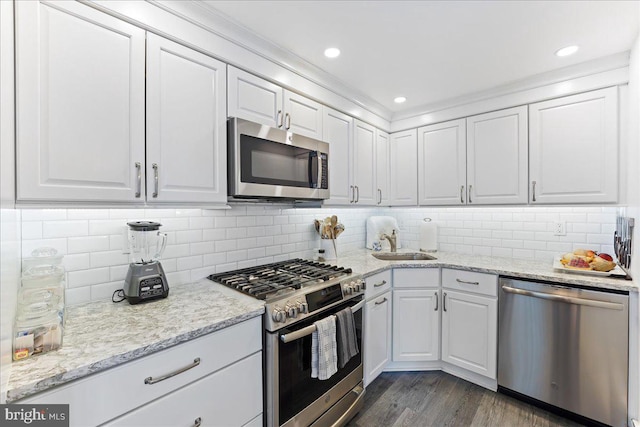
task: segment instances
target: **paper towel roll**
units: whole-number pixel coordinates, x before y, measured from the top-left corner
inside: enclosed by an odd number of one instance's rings
[[[428,218],[424,218],[423,222],[420,225],[420,251],[427,252],[433,252],[437,251],[437,225]]]

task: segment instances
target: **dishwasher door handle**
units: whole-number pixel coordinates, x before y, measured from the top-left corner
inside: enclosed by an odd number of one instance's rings
[[[510,293],[538,298],[553,301],[562,302],[570,304],[582,305],[615,310],[624,310],[624,304],[595,300],[551,294],[543,292],[531,291],[512,287],[503,285],[502,288],[505,292]]]

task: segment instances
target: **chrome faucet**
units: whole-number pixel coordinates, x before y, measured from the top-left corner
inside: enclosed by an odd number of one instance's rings
[[[390,251],[392,252],[396,252],[397,250],[397,236],[396,231],[394,228],[392,231],[392,235],[382,234],[380,235],[380,239],[386,239],[389,241],[390,245]]]

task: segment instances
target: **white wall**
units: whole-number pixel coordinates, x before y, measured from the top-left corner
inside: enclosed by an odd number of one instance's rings
[[[121,288],[127,271],[128,255],[123,254],[123,231],[128,221],[144,219],[160,221],[169,240],[162,262],[171,287],[205,278],[208,274],[298,257],[311,257],[313,248],[319,247],[319,239],[313,227],[313,220],[336,214],[347,230],[337,240],[338,254],[364,247],[366,217],[373,215],[393,215],[399,220],[400,238],[405,248],[418,249],[419,223],[426,216],[433,218],[439,226],[439,250],[495,256],[552,260],[553,256],[582,246],[610,253],[616,207],[546,207],[390,208],[348,208],[296,209],[272,205],[236,205],[228,210],[177,209],[25,209],[21,211],[22,255],[27,258],[33,249],[43,246],[53,247],[63,254],[67,275],[67,303],[71,305],[88,301],[109,299],[114,291]],[[566,221],[567,236],[553,236],[552,227],[555,221]]]

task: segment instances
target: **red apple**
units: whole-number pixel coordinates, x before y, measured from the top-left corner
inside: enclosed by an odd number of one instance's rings
[[[604,253],[600,253],[597,255],[601,258],[611,262],[614,259],[608,254]]]

